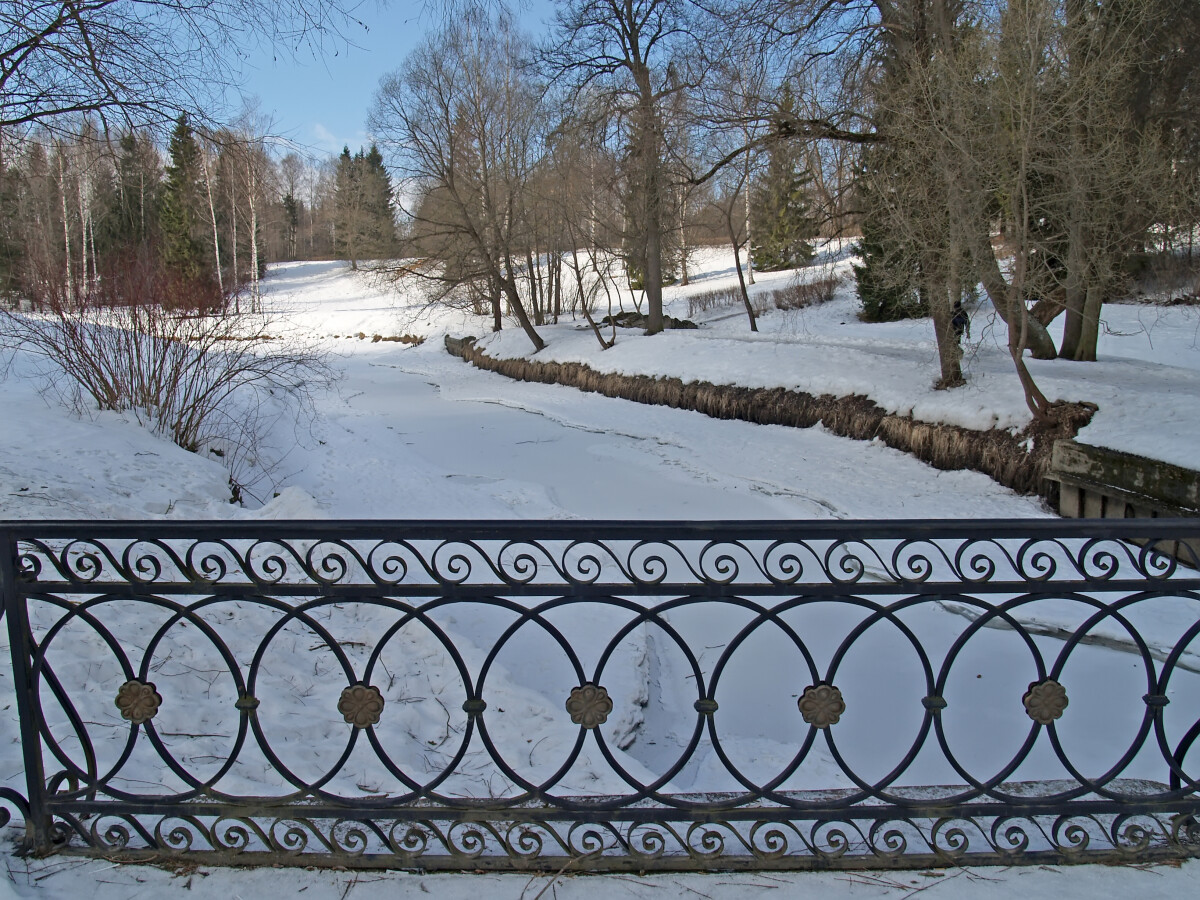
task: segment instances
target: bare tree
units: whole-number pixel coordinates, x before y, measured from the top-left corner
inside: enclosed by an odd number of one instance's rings
[[[647,333],[654,334],[664,329],[662,305],[663,249],[670,227],[667,213],[672,192],[667,176],[664,114],[674,95],[695,84],[688,62],[696,56],[683,54],[680,46],[689,33],[693,5],[682,0],[573,0],[556,10],[556,35],[542,56],[551,76],[566,78],[572,84],[574,100],[598,118],[614,122],[621,129],[627,152],[627,187],[635,247],[644,281],[647,301]]]
[[[220,90],[236,81],[237,54],[230,51],[263,40],[293,50],[304,45],[316,51],[341,36],[355,22],[348,14],[354,3],[331,0],[73,0],[61,3],[38,0],[8,0],[0,6],[0,127],[38,123],[51,128],[64,117],[93,111],[107,124],[112,115],[127,123],[146,122],[165,124],[182,108],[198,112],[220,108]]]
[[[612,299],[620,294],[615,287],[614,270],[620,258],[620,231],[615,222],[620,216],[618,162],[605,146],[601,137],[584,125],[567,121],[561,126],[552,137],[546,168],[546,192],[539,198],[554,216],[563,239],[562,261],[571,274],[574,285],[574,296],[571,309],[583,315],[602,349],[608,349],[615,345],[617,336]],[[607,339],[592,314],[602,292],[606,302],[611,331]]]
[[[538,91],[518,66],[525,44],[504,18],[467,17],[446,27],[407,59],[398,71],[382,79],[369,121],[383,148],[391,153],[419,201],[406,211],[411,231],[423,256],[432,256],[440,265],[424,272],[439,283],[442,298],[464,286],[488,285],[495,327],[499,328],[501,297],[537,350],[544,346],[518,290],[518,262],[524,254],[530,183],[537,155],[539,126]]]

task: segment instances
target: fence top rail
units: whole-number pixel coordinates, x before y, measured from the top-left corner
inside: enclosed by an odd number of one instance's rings
[[[400,534],[411,539],[442,539],[466,536],[480,540],[505,540],[525,538],[607,540],[678,539],[700,540],[715,539],[777,540],[782,539],[839,540],[890,540],[977,537],[1004,539],[1047,537],[1094,539],[1200,539],[1200,517],[1192,518],[1121,519],[932,519],[788,520],[497,520],[415,519],[340,520],[336,519],[249,521],[207,520],[0,520],[0,532],[15,538],[76,538],[84,534],[99,538],[136,539],[152,535],[163,539],[218,535],[233,539],[278,538],[300,539],[341,538],[375,538]]]
[[[1045,520],[753,521],[664,522],[482,520],[226,522],[222,521],[0,522],[0,534],[24,586],[47,585],[186,592],[196,585],[302,594],[380,589],[420,595],[490,591],[529,595],[555,593],[669,593],[838,591],[851,587],[882,593],[949,585],[984,591],[1110,588],[1200,590],[1200,519]]]

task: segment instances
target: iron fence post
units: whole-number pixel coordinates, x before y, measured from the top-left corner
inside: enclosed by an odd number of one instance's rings
[[[31,669],[32,641],[26,601],[19,591],[18,578],[18,539],[15,531],[5,530],[2,534],[3,550],[0,554],[0,590],[8,631],[14,691],[18,711],[29,808],[26,817],[26,833],[21,852],[45,853],[50,850],[51,823],[45,797],[45,782],[40,739],[40,723],[33,694],[34,688]]]

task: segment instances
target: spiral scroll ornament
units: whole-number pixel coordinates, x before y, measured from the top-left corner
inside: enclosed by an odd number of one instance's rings
[[[370,685],[356,684],[344,689],[340,697],[337,708],[347,722],[360,730],[378,724],[384,705],[384,700],[378,688]]]
[[[895,867],[1185,859],[1200,847],[1200,795],[1194,770],[1200,727],[1187,703],[1200,676],[1198,520],[1125,521],[673,523],[592,522],[96,523],[1,523],[10,552],[0,554],[0,615],[15,636],[9,662],[27,688],[15,693],[25,758],[43,759],[45,777],[0,789],[0,828],[23,818],[36,853],[82,846],[92,855],[135,858],[200,855],[251,864],[600,872]],[[647,707],[645,719],[666,714],[671,737],[653,750],[654,767],[618,751],[625,730],[605,735],[617,703],[601,683],[657,650],[663,636],[674,708]],[[1133,664],[1103,676],[1112,703],[1073,710],[1071,725],[1119,714],[1142,724],[1116,764],[1087,778],[1093,746],[1060,733],[1069,692],[1057,679],[1116,651]],[[324,713],[344,718],[347,728],[296,733],[303,712],[276,664],[287,640],[314,640],[313,688]],[[996,703],[1016,715],[978,716],[976,666],[1007,662],[1010,651],[1033,679],[1017,704],[1016,683]],[[564,677],[546,683],[540,653],[514,676],[510,664],[536,626]],[[533,691],[522,728],[503,717],[508,679]],[[782,769],[757,755],[752,741],[784,728],[789,736]],[[390,701],[376,685],[395,658],[402,667]],[[792,672],[766,693],[744,675]],[[877,655],[885,686],[857,667],[862,654]],[[864,705],[842,726],[848,703],[836,678]],[[112,679],[95,694],[99,655]],[[169,699],[144,677],[170,678]],[[979,733],[964,742],[965,713]],[[838,628],[816,630],[832,610]]]
[[[573,723],[582,726],[586,729],[594,729],[606,721],[613,708],[613,703],[605,688],[589,683],[573,689],[565,705]]]
[[[123,718],[136,725],[141,725],[155,717],[162,703],[162,697],[156,690],[155,683],[145,683],[135,680],[129,680],[119,688],[115,702]]]

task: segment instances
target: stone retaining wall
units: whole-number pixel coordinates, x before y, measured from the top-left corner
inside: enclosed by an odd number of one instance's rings
[[[1077,443],[1072,440],[1060,440],[1054,445],[1048,477],[1059,485],[1059,513],[1066,517],[1107,518],[1152,518],[1164,516],[1194,516],[1200,514],[1200,472],[1126,453]]]

